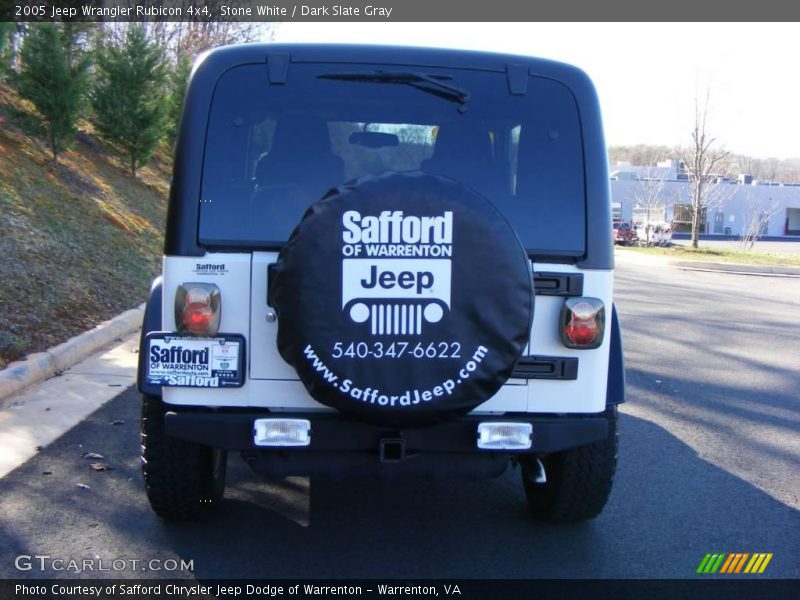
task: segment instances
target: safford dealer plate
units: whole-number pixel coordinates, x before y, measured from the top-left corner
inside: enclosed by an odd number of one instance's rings
[[[236,387],[242,386],[244,381],[244,367],[245,341],[243,336],[236,334],[220,334],[214,337],[181,336],[166,332],[155,332],[147,335],[146,340],[147,364],[145,377],[148,384],[161,386],[207,388]]]

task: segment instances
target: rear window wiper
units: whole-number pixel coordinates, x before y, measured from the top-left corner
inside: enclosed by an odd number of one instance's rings
[[[471,100],[471,93],[465,89],[445,82],[452,79],[452,76],[436,75],[405,71],[375,71],[371,72],[343,72],[323,74],[316,76],[321,79],[326,79],[361,82],[386,83],[404,84],[445,99],[459,103],[459,112],[465,112],[467,103]]]

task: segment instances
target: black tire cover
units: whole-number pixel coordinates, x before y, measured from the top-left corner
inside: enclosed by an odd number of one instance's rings
[[[281,252],[270,278],[270,301],[278,316],[278,348],[282,357],[294,367],[312,397],[321,403],[373,422],[386,425],[418,425],[435,422],[468,412],[495,394],[508,378],[528,341],[534,301],[530,262],[512,226],[488,200],[466,186],[447,178],[412,172],[365,177],[334,190],[310,207]]]

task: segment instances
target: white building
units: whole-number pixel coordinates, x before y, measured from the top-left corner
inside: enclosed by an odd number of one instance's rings
[[[739,236],[754,216],[769,215],[763,236],[777,237],[800,236],[800,184],[761,183],[753,180],[750,184],[719,178],[713,183],[708,184],[716,200],[703,216],[701,234]],[[687,232],[691,230],[691,187],[680,166],[665,160],[656,167],[642,167],[623,163],[611,166],[611,194],[614,217],[632,222],[643,223],[649,196],[655,198],[650,202],[651,222],[663,221],[672,224],[676,232]]]

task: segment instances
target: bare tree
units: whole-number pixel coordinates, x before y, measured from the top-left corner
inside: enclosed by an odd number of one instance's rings
[[[277,24],[271,23],[224,21],[213,21],[200,20],[172,23],[162,23],[161,38],[165,47],[172,52],[176,62],[183,56],[187,56],[192,59],[201,53],[214,47],[231,44],[258,41],[270,41],[274,39],[274,35]],[[223,3],[213,0],[204,4],[212,9],[217,5]],[[243,3],[235,1],[225,3],[229,6]]]
[[[707,127],[709,108],[709,93],[707,90],[705,99],[701,106],[699,99],[695,97],[695,121],[692,133],[692,143],[690,147],[680,152],[690,178],[692,201],[692,248],[698,248],[699,235],[700,231],[701,215],[710,208],[711,200],[718,204],[721,198],[720,193],[712,194],[712,189],[722,184],[711,185],[712,180],[716,179],[719,170],[729,153],[722,148],[717,146],[717,139],[710,134]]]
[[[751,175],[757,176],[761,169],[761,161],[750,156],[740,155],[736,157],[736,161],[738,168],[738,174]]]
[[[785,182],[800,183],[800,159],[796,158],[782,160],[779,175],[779,180]]]
[[[767,181],[771,183],[775,182],[779,168],[780,161],[777,158],[771,157],[763,160],[763,168],[758,179]]]
[[[668,146],[639,144],[634,146],[612,146],[607,149],[609,164],[614,164],[621,161],[629,162],[634,165],[639,165],[650,164],[647,162],[654,157],[659,157],[659,159],[674,158],[672,150]]]
[[[664,192],[666,181],[663,175],[656,166],[660,156],[654,151],[646,161],[647,168],[643,172],[640,180],[637,184],[634,194],[634,204],[638,214],[644,218],[645,243],[649,247],[651,243],[651,224],[657,212],[661,212],[660,222],[664,220],[663,210],[666,202]]]
[[[771,198],[767,204],[760,202],[753,193],[749,193],[745,203],[743,224],[739,239],[742,250],[747,251],[752,250],[755,243],[765,232],[770,219],[778,212],[780,205],[778,201]]]

